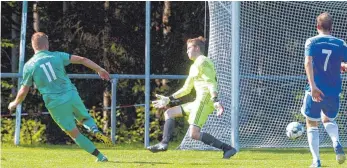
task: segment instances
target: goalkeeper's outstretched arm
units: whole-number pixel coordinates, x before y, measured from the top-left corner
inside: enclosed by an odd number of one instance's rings
[[[185,83],[182,88],[177,91],[173,94],[172,95],[173,98],[176,99],[184,96],[190,93],[193,87],[194,79],[192,77],[188,76],[188,77],[185,82]]]
[[[197,75],[198,77],[199,71],[198,66],[197,68],[194,64],[190,67],[190,71],[188,76],[184,84],[184,86],[173,94],[172,93],[172,98],[176,99],[184,96],[190,93],[192,89],[194,86],[194,79]]]

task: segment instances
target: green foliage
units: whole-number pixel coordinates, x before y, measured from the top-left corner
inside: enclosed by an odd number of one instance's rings
[[[295,90],[293,94],[295,95],[294,99],[295,101],[299,101],[303,100],[305,92],[304,92],[300,90],[296,91]]]
[[[10,118],[1,118],[1,142],[13,142],[15,130],[15,120]]]
[[[123,143],[143,142],[144,135],[145,131],[145,108],[143,107],[139,107],[137,108],[136,109],[136,113],[134,117],[135,118],[132,118],[133,122],[134,123],[129,126],[131,127],[127,127],[127,125],[118,120],[117,123],[116,137],[116,141],[120,143],[125,142]],[[155,119],[151,121],[150,122],[150,139],[157,139],[161,134],[160,126],[159,123],[159,119]],[[120,110],[117,110],[117,117],[119,118],[126,117],[124,111]],[[151,115],[151,119],[153,117],[152,113]]]
[[[11,89],[15,86],[11,84],[10,84],[6,81],[5,80],[1,80],[1,88],[4,89]]]
[[[294,121],[296,121],[301,123],[305,123],[305,118],[301,113],[298,113],[294,114]]]
[[[45,133],[46,126],[45,125],[41,123],[41,121],[31,119],[25,120],[27,119],[22,119],[22,122],[20,134],[21,144],[32,144],[41,143],[45,143],[46,140]]]
[[[345,97],[344,93],[341,93],[340,96],[340,100],[344,100],[345,98]]]
[[[3,39],[2,37],[1,42],[1,47],[4,48],[13,48],[14,46],[14,45],[10,40],[6,39]]]
[[[20,136],[20,143],[23,144],[32,144],[45,143],[46,141],[45,132],[46,126],[39,121],[31,119],[22,119],[21,125]],[[1,135],[2,133],[1,140],[3,142],[11,142],[14,140],[15,126],[15,119],[6,118],[2,118],[1,123]]]

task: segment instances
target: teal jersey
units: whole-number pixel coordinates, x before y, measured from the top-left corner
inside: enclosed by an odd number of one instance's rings
[[[35,85],[35,86],[43,96],[47,108],[51,108],[66,102],[65,100],[70,100],[65,97],[67,92],[71,90],[77,90],[75,86],[71,82],[66,73],[65,68],[70,63],[70,59],[71,55],[67,53],[61,52],[53,52],[46,50],[40,51],[33,56],[29,61],[25,63],[23,70],[23,79],[21,83],[22,85],[29,86]]]
[[[212,60],[206,57],[206,56],[201,55],[197,57],[197,58],[191,66],[190,69],[189,74],[187,78],[183,87],[172,95],[176,98],[178,98],[184,96],[190,93],[193,87],[195,88],[196,92],[196,99],[200,100],[200,99],[204,97],[204,95],[209,94],[212,92],[216,92],[217,90],[216,72]]]

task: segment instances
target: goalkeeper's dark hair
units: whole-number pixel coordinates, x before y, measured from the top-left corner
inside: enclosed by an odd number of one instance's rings
[[[190,39],[187,40],[187,44],[190,43],[191,43],[196,46],[199,46],[201,54],[202,53],[206,52],[205,51],[205,45],[206,39],[204,37],[200,36],[199,37]]]
[[[317,26],[319,26],[321,30],[325,31],[329,31],[329,33],[332,29],[333,20],[331,16],[328,12],[325,12],[321,14],[317,17],[316,22],[317,20]]]

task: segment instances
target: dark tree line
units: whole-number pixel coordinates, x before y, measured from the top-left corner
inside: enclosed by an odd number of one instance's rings
[[[145,74],[145,2],[110,2],[106,1],[94,2],[37,2],[29,1],[28,8],[26,35],[25,62],[33,56],[30,39],[35,30],[45,32],[49,37],[50,49],[66,52],[87,57],[102,66],[112,74]],[[191,63],[187,57],[185,41],[190,38],[203,35],[205,27],[208,31],[208,22],[205,26],[205,2],[151,2],[151,74],[187,74]],[[1,55],[1,72],[18,72],[18,64],[22,6],[22,2],[3,2],[1,4],[2,11],[1,20],[1,40],[2,44]],[[99,80],[72,79],[87,107],[99,109],[110,104],[110,83]],[[117,92],[117,104],[129,104],[144,103],[144,80],[123,80],[119,81]],[[17,79],[1,79],[2,83],[1,94],[1,110],[3,114],[8,113],[7,106],[9,102],[14,99]],[[152,80],[151,85],[152,96],[155,92],[166,94],[172,93],[182,85],[184,81]],[[32,90],[23,104],[23,111],[31,111],[35,112],[46,111],[42,99],[36,90]],[[139,112],[134,108],[120,109],[117,121],[130,127],[135,122]],[[67,73],[94,73],[83,66],[76,65],[67,67]],[[106,121],[104,125],[109,123],[109,112],[104,111],[103,117]],[[155,109],[151,109],[155,115]]]

